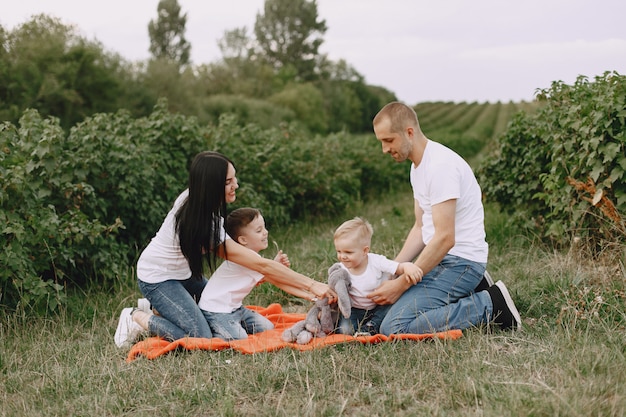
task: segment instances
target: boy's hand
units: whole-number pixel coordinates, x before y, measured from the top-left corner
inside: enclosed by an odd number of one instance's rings
[[[276,261],[282,264],[287,267],[290,267],[290,262],[288,256],[281,251],[283,250],[279,250],[277,254],[274,259]]]
[[[414,285],[421,281],[423,277],[423,273],[422,269],[413,263],[408,262],[403,265],[404,267],[404,277],[407,283]]]

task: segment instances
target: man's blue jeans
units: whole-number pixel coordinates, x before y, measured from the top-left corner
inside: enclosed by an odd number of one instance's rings
[[[457,256],[447,255],[436,267],[423,277],[422,281],[408,289],[390,308],[381,325],[381,333],[386,335],[395,334],[420,334],[445,331],[452,329],[465,329],[483,323],[488,323],[493,307],[489,294],[485,291],[474,293],[475,288],[481,280],[487,265],[471,261]]]
[[[208,280],[204,277],[200,280],[190,278],[186,280],[170,280],[154,284],[138,280],[139,287],[144,296],[149,300],[153,308],[157,310],[158,314],[150,317],[149,324],[149,331],[151,335],[159,336],[171,341],[179,339],[186,336],[193,337],[209,338],[213,337],[209,326],[197,303]]]

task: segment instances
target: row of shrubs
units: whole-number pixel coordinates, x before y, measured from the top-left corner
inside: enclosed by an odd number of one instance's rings
[[[197,152],[208,149],[220,151],[232,158],[237,166],[240,185],[237,204],[261,208],[270,227],[321,215],[339,214],[349,203],[407,186],[407,166],[380,155],[380,146],[372,135],[335,134],[317,137],[291,123],[270,128],[241,123],[232,115],[222,115],[217,124],[203,125],[196,118],[170,113],[162,100],[147,118],[134,118],[124,111],[94,115],[65,133],[55,118],[43,118],[34,110],[25,111],[17,127],[7,122],[0,125],[0,226],[2,230],[0,261],[0,304],[12,308],[21,303],[39,310],[56,308],[64,298],[65,285],[107,284],[127,275],[139,252],[152,237],[177,194],[186,187],[188,165]],[[575,239],[584,239],[597,254],[611,247],[624,248],[626,235],[626,78],[612,71],[591,81],[581,76],[573,86],[554,81],[551,88],[539,91],[540,106],[531,113],[517,113],[493,146],[481,151],[480,165],[475,168],[487,202],[495,202],[532,233],[561,248]]]
[[[479,170],[479,178],[487,199],[497,203],[534,234],[558,247],[564,247],[574,242],[585,242],[595,256],[615,247],[621,253],[626,239],[626,77],[615,72],[607,72],[593,80],[580,76],[572,86],[559,81],[553,82],[551,87],[538,91],[537,98],[543,103],[535,113],[517,113]]]
[[[67,135],[55,118],[43,118],[34,110],[25,111],[17,127],[7,122],[0,124],[0,225],[2,232],[0,282],[0,304],[12,308],[21,303],[39,310],[54,309],[63,302],[67,285],[109,284],[127,275],[139,252],[154,234],[177,195],[186,187],[189,162],[197,152],[210,149],[222,152],[235,161],[240,183],[237,204],[261,207],[269,224],[285,224],[311,216],[339,213],[352,201],[367,198],[371,191],[391,190],[395,184],[405,184],[407,168],[380,154],[380,148],[373,135],[356,136],[340,133],[325,137],[312,135],[293,124],[264,129],[254,124],[242,125],[231,115],[223,115],[217,125],[201,125],[196,118],[169,113],[166,101],[161,101],[148,117],[135,119],[127,112],[97,114],[74,126]]]

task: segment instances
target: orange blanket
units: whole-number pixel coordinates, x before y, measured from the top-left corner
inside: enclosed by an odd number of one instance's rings
[[[141,355],[149,359],[153,359],[177,349],[215,351],[230,348],[246,354],[275,351],[287,347],[303,351],[310,350],[330,345],[349,342],[374,343],[397,340],[409,340],[418,341],[435,338],[444,339],[459,339],[462,335],[462,330],[451,330],[439,333],[419,334],[408,334],[385,336],[381,334],[370,336],[360,336],[356,337],[339,334],[332,334],[322,338],[314,338],[310,343],[302,345],[283,341],[281,337],[284,330],[306,317],[306,314],[292,313],[284,313],[280,304],[271,304],[266,308],[255,306],[247,306],[273,321],[275,329],[251,335],[245,340],[236,340],[228,342],[218,338],[185,338],[170,342],[157,337],[152,337],[136,343],[128,353],[127,359],[129,363]]]

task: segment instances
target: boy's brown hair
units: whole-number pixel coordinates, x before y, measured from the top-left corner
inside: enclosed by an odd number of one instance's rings
[[[261,215],[260,210],[254,208],[244,207],[233,210],[228,216],[226,220],[225,229],[227,233],[232,239],[236,241],[241,235],[241,231],[256,218]]]

